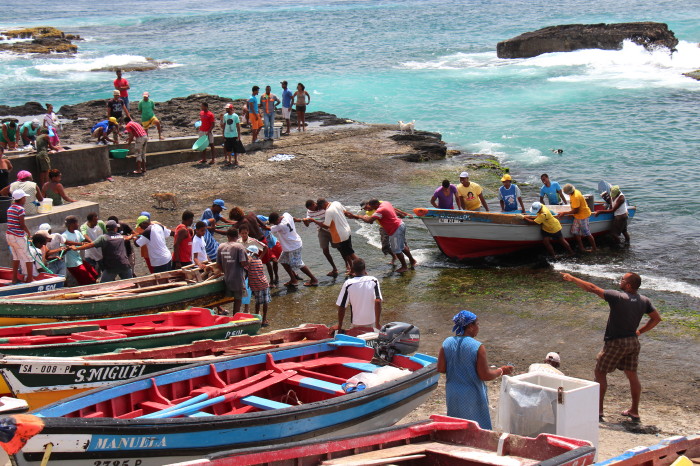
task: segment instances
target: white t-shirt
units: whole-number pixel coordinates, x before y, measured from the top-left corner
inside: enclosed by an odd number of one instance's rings
[[[333,243],[339,243],[345,241],[351,237],[351,229],[347,220],[344,214],[345,208],[340,202],[334,201],[329,204],[325,212],[325,218],[323,223],[329,227]]]
[[[271,226],[271,231],[278,239],[284,252],[293,251],[302,247],[303,243],[301,238],[296,231],[294,219],[289,213],[285,212],[282,216],[279,224]]]
[[[373,327],[375,322],[375,299],[382,299],[380,288],[377,279],[372,276],[363,276],[348,279],[344,282],[337,300],[336,305],[346,307],[352,306],[352,324],[356,326],[369,326]]]
[[[170,230],[160,224],[152,223],[149,226],[136,241],[137,246],[148,245],[148,252],[150,261],[152,266],[157,267],[166,264],[172,260],[172,255],[165,242],[166,238],[170,235]]]
[[[554,367],[549,364],[543,363],[536,363],[529,366],[528,373],[532,373],[535,372],[552,374],[561,375],[565,375],[560,370]]]
[[[206,244],[204,236],[200,237],[195,234],[192,241],[192,261],[196,256],[199,261],[205,261],[209,259],[206,252]]]
[[[103,230],[99,224],[94,227],[87,227],[85,236],[90,240],[94,242],[98,238],[104,234]],[[99,261],[103,259],[102,249],[95,247],[96,248],[91,248],[84,251],[85,257],[97,261]]]

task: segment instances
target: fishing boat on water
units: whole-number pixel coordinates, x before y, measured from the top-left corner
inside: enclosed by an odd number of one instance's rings
[[[257,333],[262,324],[261,315],[238,313],[232,316],[220,316],[211,310],[203,308],[192,308],[186,310],[136,316],[42,324],[13,326],[0,328],[0,353],[5,355],[50,356],[54,357],[77,356],[110,352],[123,348],[149,348],[194,342],[203,339],[224,339],[245,333],[253,335]],[[27,372],[42,374],[49,370],[59,370],[56,366],[31,365],[24,368]]]
[[[543,247],[541,226],[529,224],[517,214],[426,208],[415,208],[414,213],[422,220],[442,252],[450,258],[460,260],[507,254],[531,248]],[[590,229],[594,237],[608,233],[612,227],[613,213],[605,213],[589,217]],[[571,229],[574,217],[567,216],[558,218],[561,224],[563,237],[572,240]],[[549,205],[549,209],[554,214],[571,210],[568,205]],[[633,218],[636,212],[636,207],[628,206],[628,218]],[[604,210],[604,204],[596,203],[592,212]]]
[[[12,284],[12,269],[7,267],[0,267],[0,297],[10,296],[31,293],[50,291],[62,288],[64,286],[65,278],[64,276],[42,272],[37,275],[32,282],[27,283],[21,282]]]
[[[200,340],[190,344],[137,350],[133,348],[121,349],[115,352],[77,357],[44,357],[4,355],[0,359],[0,395],[7,395],[26,401],[30,409],[36,409],[88,390],[103,387],[118,381],[123,381],[196,362],[218,360],[230,356],[280,348],[302,343],[327,339],[329,335],[329,327],[321,324],[304,324],[298,327],[279,330],[259,335],[236,335],[224,340]]]
[[[138,277],[130,279],[64,289],[53,289],[7,297],[0,299],[0,326],[14,325],[85,319],[104,318],[180,309],[190,306],[212,307],[223,301],[225,290],[223,275],[214,263],[203,269],[192,267]]]
[[[366,346],[364,340],[342,335],[332,339],[229,358],[214,362],[203,362],[138,378],[81,394],[32,412],[0,418],[0,446],[10,455],[15,466],[40,465],[44,461],[56,466],[92,466],[107,464],[153,466],[197,459],[214,452],[362,432],[393,425],[425,400],[438,383],[436,359],[425,355],[394,355],[391,362],[375,359],[375,350]],[[364,390],[349,379],[368,373],[382,381]]]
[[[481,465],[524,466],[531,465],[562,466],[585,466],[593,463],[596,451],[590,442],[542,433],[535,438],[524,437],[481,429],[476,422],[439,415],[432,415],[429,420],[348,436],[320,440],[316,439],[267,447],[241,449],[210,455],[203,459],[173,464],[168,466],[240,466],[263,465],[269,466],[368,465],[376,464],[476,466]]]

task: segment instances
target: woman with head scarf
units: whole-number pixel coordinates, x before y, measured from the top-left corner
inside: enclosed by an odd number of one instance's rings
[[[438,362],[438,372],[447,374],[446,386],[447,415],[475,421],[484,429],[492,429],[489,408],[487,390],[485,382],[513,372],[513,366],[504,366],[494,369],[489,368],[485,347],[475,339],[479,331],[478,317],[470,311],[463,310],[453,317],[455,336],[448,337],[443,343],[439,353]]]
[[[0,195],[8,196],[13,192],[20,189],[26,193],[28,197],[24,206],[27,216],[33,215],[37,215],[37,206],[34,201],[41,202],[44,198],[36,183],[32,181],[32,174],[26,170],[22,170],[17,173],[17,180],[1,190]]]

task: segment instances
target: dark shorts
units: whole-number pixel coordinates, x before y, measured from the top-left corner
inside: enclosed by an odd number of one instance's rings
[[[234,138],[230,138],[226,137],[224,143],[224,147],[225,151],[230,152],[234,152],[235,150],[236,145],[235,145],[237,138],[233,137]]]
[[[36,154],[36,161],[40,172],[48,172],[51,168],[49,154],[43,151]]]
[[[172,270],[172,262],[168,262],[168,263],[158,266],[154,266],[152,267],[153,273],[165,272],[168,271]]]
[[[351,237],[346,240],[340,243],[336,243],[335,245],[343,258],[347,257],[355,253],[352,247]]]
[[[542,235],[543,237],[547,237],[553,239],[559,239],[563,237],[562,232],[561,230],[560,230],[555,233],[550,233],[543,230],[542,231]]]
[[[634,336],[632,337],[620,338],[606,341],[603,348],[597,356],[597,362],[595,370],[600,372],[609,373],[615,371],[616,369],[624,371],[637,371],[640,348],[638,337]]]
[[[628,217],[627,213],[626,215],[614,216],[612,224],[612,233],[614,236],[618,236],[623,233],[627,231]]]
[[[226,288],[225,296],[229,297],[233,297],[236,300],[240,300],[244,297],[247,297],[247,294],[245,288],[237,290],[233,290],[228,288]]]
[[[306,105],[297,105],[296,108],[297,112],[301,112],[302,113],[306,111]]]

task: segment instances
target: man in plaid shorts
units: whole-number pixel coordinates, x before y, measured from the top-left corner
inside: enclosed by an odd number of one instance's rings
[[[634,421],[639,422],[640,418],[638,409],[642,387],[637,374],[638,361],[640,349],[638,336],[651,330],[662,320],[658,312],[648,298],[637,293],[641,283],[641,277],[635,273],[628,273],[623,276],[619,284],[620,291],[616,290],[605,290],[593,284],[575,277],[567,273],[562,273],[563,279],[574,283],[584,290],[593,293],[608,302],[610,311],[604,338],[604,346],[598,355],[595,370],[595,381],[600,384],[599,411],[599,418],[602,422],[604,413],[603,407],[607,384],[607,374],[618,369],[623,371],[629,380],[631,393],[632,403],[630,408],[620,414],[630,418]],[[644,314],[649,314],[649,319],[642,327],[638,328]]]

